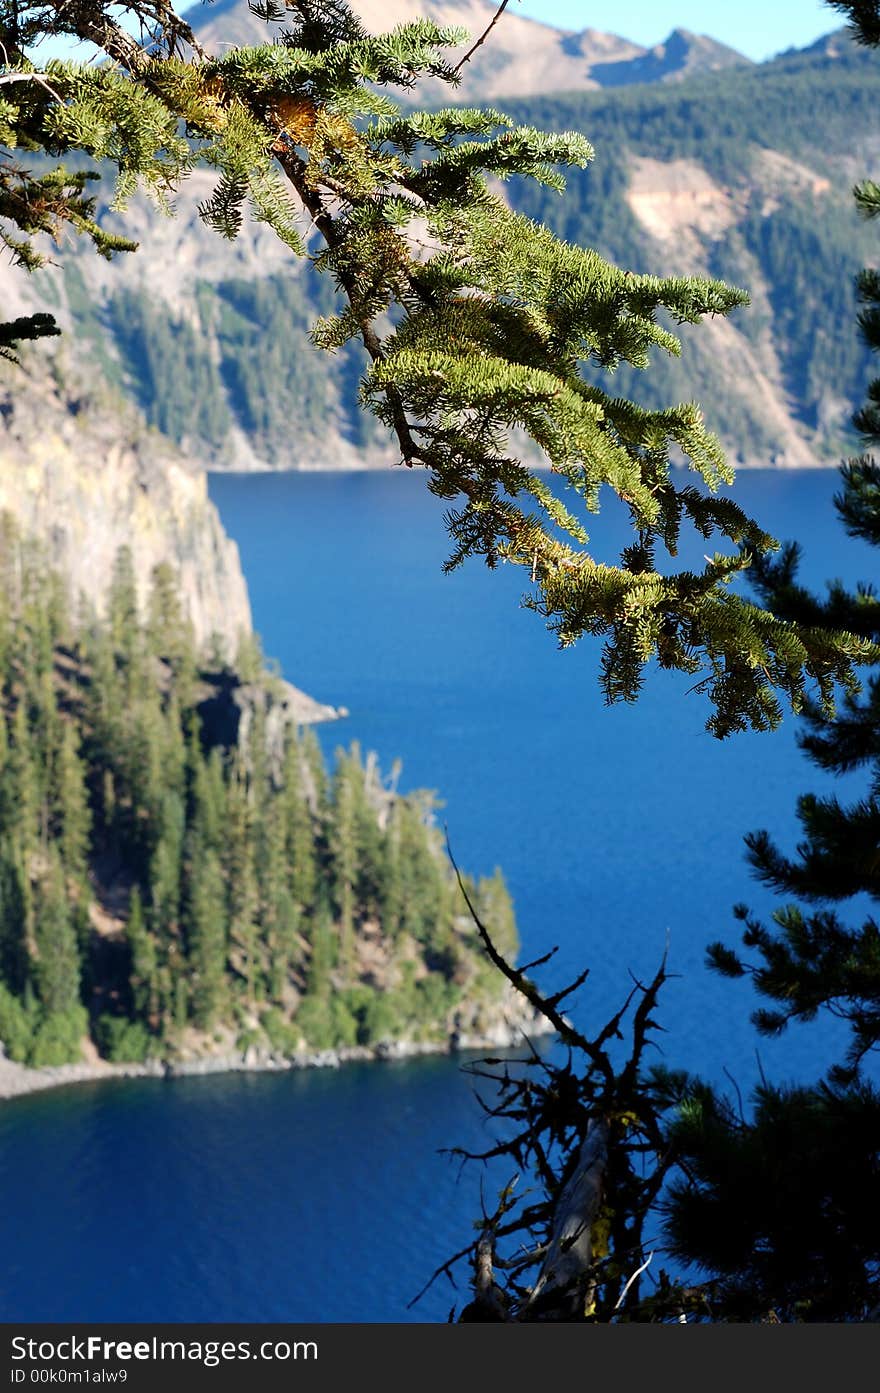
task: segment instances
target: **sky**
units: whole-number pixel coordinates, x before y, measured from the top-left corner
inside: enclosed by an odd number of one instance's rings
[[[513,12],[568,29],[592,28],[614,33],[646,46],[655,45],[677,27],[708,35],[759,61],[792,46],[802,47],[844,23],[844,17],[818,0],[722,0],[510,0]]]

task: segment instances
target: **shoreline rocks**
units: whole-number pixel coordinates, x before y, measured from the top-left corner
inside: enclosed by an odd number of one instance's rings
[[[536,1016],[528,1030],[524,1024],[511,1025],[503,1021],[481,1036],[455,1031],[443,1041],[385,1041],[373,1046],[356,1046],[288,1055],[253,1047],[246,1050],[172,1061],[150,1060],[143,1063],[78,1062],[35,1069],[6,1059],[0,1043],[0,1102],[35,1093],[85,1082],[141,1078],[171,1079],[233,1073],[283,1072],[301,1069],[337,1069],[349,1063],[378,1062],[395,1062],[432,1055],[451,1055],[488,1049],[519,1049],[527,1036],[546,1037],[553,1033],[546,1021]]]

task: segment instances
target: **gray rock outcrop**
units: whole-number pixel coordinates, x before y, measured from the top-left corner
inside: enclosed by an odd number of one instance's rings
[[[13,514],[23,535],[45,544],[48,563],[66,577],[73,599],[81,594],[101,613],[120,546],[130,546],[141,599],[146,595],[153,566],[170,562],[179,576],[182,601],[201,644],[217,636],[230,659],[234,658],[240,636],[251,632],[251,611],[237,546],[225,532],[208,494],[206,473],[177,452],[162,436],[143,427],[132,412],[76,396],[39,367],[5,367],[0,382],[0,510]]]

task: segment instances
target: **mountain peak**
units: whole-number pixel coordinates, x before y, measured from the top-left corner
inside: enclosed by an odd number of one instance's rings
[[[750,60],[709,38],[676,28],[664,43],[649,50],[625,38],[591,28],[578,31],[565,30],[507,11],[465,68],[454,99],[474,102],[671,80],[703,70],[711,71]],[[466,27],[473,41],[488,28],[498,9],[493,0],[351,0],[351,6],[368,30],[378,33],[425,16],[443,25]],[[268,26],[250,11],[245,0],[217,0],[213,5],[197,4],[185,14],[204,47],[216,51],[228,44],[257,44],[271,37],[279,26]],[[450,100],[449,86],[431,78],[420,83],[419,99],[427,103]]]
[[[751,64],[752,60],[734,49],[704,34],[699,34],[681,27],[674,28],[665,41],[650,51],[663,57],[668,64],[679,64],[690,73],[697,68],[711,70],[742,64]]]

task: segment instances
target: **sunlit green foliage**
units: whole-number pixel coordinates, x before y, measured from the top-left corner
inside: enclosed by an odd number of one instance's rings
[[[495,187],[512,178],[562,193],[566,171],[582,171],[593,159],[593,146],[579,130],[544,132],[497,111],[403,112],[385,90],[410,93],[422,73],[457,82],[445,54],[466,35],[423,19],[371,37],[343,0],[295,0],[278,42],[206,55],[173,11],[133,8],[152,29],[143,48],[119,28],[112,5],[96,0],[82,7],[24,7],[15,23],[96,41],[115,62],[99,69],[50,62],[44,81],[36,82],[20,45],[9,54],[7,129],[54,154],[74,147],[117,165],[117,205],[141,182],[161,199],[197,162],[217,171],[217,185],[200,212],[224,238],[238,235],[246,208],[274,230],[293,256],[308,257],[338,290],[338,312],[321,316],[313,331],[315,342],[334,353],[359,340],[370,362],[360,388],[362,403],[393,433],[403,464],[426,469],[430,490],[452,505],[445,518],[453,543],[450,567],[472,557],[519,565],[529,580],[526,600],[565,646],[587,634],[604,640],[600,679],[608,701],[636,699],[649,662],[695,675],[715,705],[708,727],[717,735],[778,724],[785,698],[798,710],[814,685],[829,710],[836,682],[854,690],[854,665],[871,655],[862,640],[786,624],[730,590],[732,577],[774,540],[717,489],[732,479],[716,438],[694,402],[647,407],[621,396],[608,372],[626,364],[637,371],[681,351],[678,330],[745,304],[746,294],[712,277],[635,274],[507,205]],[[615,562],[592,554],[586,524],[606,488],[629,510],[634,539]],[[277,412],[259,377],[278,373],[266,354],[260,372],[229,364],[238,409],[259,433],[277,430]],[[695,572],[666,573],[664,557],[675,556],[683,526],[728,546]],[[527,462],[538,449],[564,486],[556,490]],[[679,482],[672,468],[682,457],[703,481],[699,488]],[[183,407],[175,392],[167,426],[182,435]],[[170,364],[187,332],[177,325],[168,343]],[[319,240],[308,248],[303,230],[310,222]],[[237,332],[249,336],[245,313]]]

